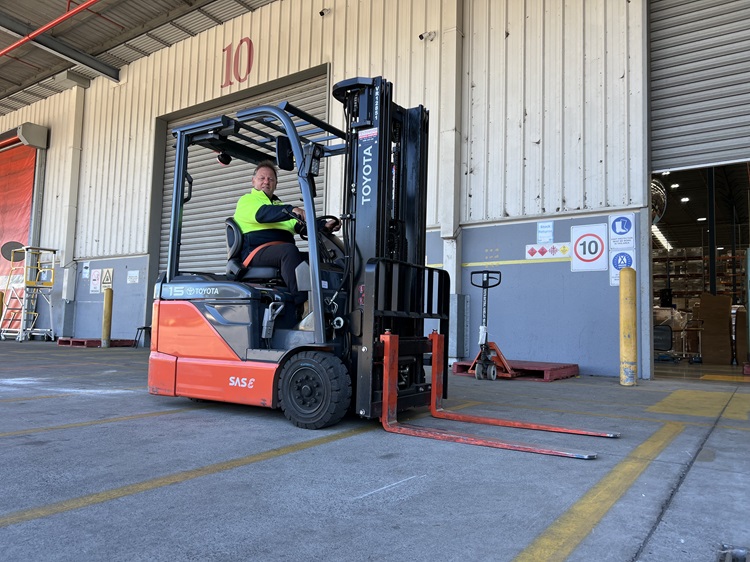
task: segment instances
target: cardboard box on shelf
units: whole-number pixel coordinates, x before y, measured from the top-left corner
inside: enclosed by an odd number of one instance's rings
[[[701,347],[703,363],[708,364],[721,364],[725,365],[732,364],[733,356],[732,350],[731,315],[731,297],[722,295],[712,295],[708,293],[702,293],[700,298],[699,317],[702,322]]]

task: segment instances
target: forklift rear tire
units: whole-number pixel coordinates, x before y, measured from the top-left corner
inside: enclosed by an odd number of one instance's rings
[[[278,387],[279,404],[286,417],[296,426],[307,429],[319,429],[336,424],[343,418],[349,409],[352,392],[350,375],[346,367],[337,356],[326,352],[310,351],[303,351],[292,357],[283,367],[279,378]]]

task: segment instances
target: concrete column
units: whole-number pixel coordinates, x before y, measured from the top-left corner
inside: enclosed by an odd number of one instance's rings
[[[443,22],[441,32],[440,113],[439,126],[439,155],[437,164],[438,176],[438,195],[440,202],[438,215],[444,247],[443,268],[451,275],[452,293],[461,293],[460,230],[461,156],[462,71],[463,27],[463,0],[442,0]]]

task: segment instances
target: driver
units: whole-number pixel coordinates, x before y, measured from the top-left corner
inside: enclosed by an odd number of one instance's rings
[[[277,171],[273,162],[268,160],[258,163],[252,177],[252,189],[238,200],[234,217],[243,235],[243,244],[242,257],[243,261],[253,251],[259,248],[252,259],[252,265],[259,266],[274,267],[280,269],[282,279],[292,295],[298,309],[307,299],[307,293],[298,291],[294,269],[309,257],[298,250],[295,244],[294,233],[304,233],[306,216],[304,209],[283,203],[274,193],[277,186]],[[339,231],[341,224],[336,220],[328,220],[322,228],[328,232]]]

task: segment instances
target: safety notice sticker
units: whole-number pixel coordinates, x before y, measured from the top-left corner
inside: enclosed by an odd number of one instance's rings
[[[620,282],[620,272],[622,269],[627,267],[635,269],[635,251],[631,250],[610,250],[610,286],[619,286]]]
[[[612,250],[616,249],[631,250],[635,250],[635,217],[634,213],[623,213],[619,214],[614,214],[609,216],[609,248]]]

